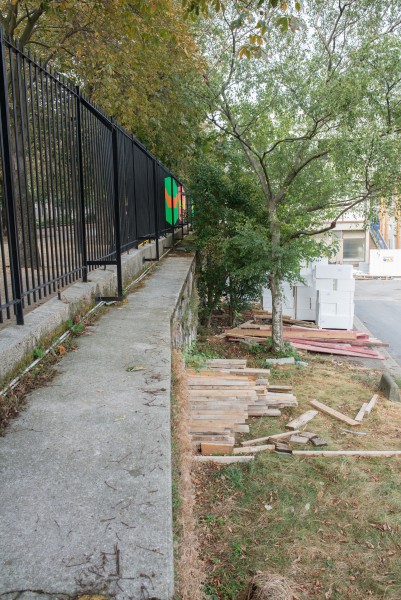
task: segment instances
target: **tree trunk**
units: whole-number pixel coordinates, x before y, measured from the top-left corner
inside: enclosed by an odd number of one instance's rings
[[[272,298],[272,352],[276,354],[283,351],[284,347],[282,324],[282,308],[281,267],[280,244],[281,240],[280,231],[280,225],[277,218],[276,202],[273,197],[269,199],[269,212],[270,226],[272,245],[272,269],[270,277],[270,286]]]
[[[282,294],[281,281],[276,275],[272,274],[270,277],[270,286],[272,298],[272,350],[274,354],[276,354],[282,351],[284,347],[282,324]]]

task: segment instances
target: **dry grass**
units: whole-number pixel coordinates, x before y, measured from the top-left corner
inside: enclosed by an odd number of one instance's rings
[[[193,450],[189,434],[188,395],[185,371],[182,354],[177,350],[173,350],[173,396],[174,400],[173,409],[173,453],[174,467],[173,472],[175,491],[174,514],[176,542],[175,546],[176,554],[176,594],[182,600],[202,600],[204,596],[202,589],[205,576],[204,567],[199,557],[199,545],[194,514],[195,496],[195,490],[192,479]]]
[[[249,592],[249,583],[256,572],[273,574],[291,579],[297,599],[321,598],[325,600],[399,600],[401,596],[401,545],[399,536],[401,529],[401,460],[397,458],[305,458],[261,452],[251,464],[220,467],[206,465],[197,467],[197,511],[202,552],[207,567],[206,597],[211,599],[234,600]],[[250,420],[251,431],[243,440],[283,431],[287,422],[309,408],[308,400],[317,399],[354,418],[363,402],[369,401],[376,390],[381,373],[362,368],[348,360],[333,361],[309,355],[309,367],[288,366],[272,369],[271,382],[293,385],[300,405],[294,410],[287,409],[279,419],[255,418]],[[320,413],[304,429],[315,432],[328,442],[327,449],[401,449],[401,405],[390,403],[381,396],[376,407],[357,430],[368,434],[363,436],[343,432],[348,426]]]
[[[281,575],[277,575],[268,573],[258,573],[253,578],[248,587],[243,600],[295,600],[296,597],[292,588],[288,580]]]

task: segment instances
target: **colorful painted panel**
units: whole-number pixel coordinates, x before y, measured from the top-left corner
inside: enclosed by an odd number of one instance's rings
[[[166,221],[171,225],[175,225],[179,219],[180,205],[180,198],[179,187],[174,179],[170,177],[165,177],[165,203]]]

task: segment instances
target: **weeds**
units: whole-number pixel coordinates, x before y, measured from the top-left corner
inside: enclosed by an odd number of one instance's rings
[[[185,362],[187,367],[199,370],[205,366],[206,361],[210,359],[219,358],[218,352],[212,347],[209,348],[205,345],[201,350],[198,346],[195,341],[184,354]]]

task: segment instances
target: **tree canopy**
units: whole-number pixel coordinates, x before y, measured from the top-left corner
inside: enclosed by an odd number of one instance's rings
[[[201,80],[202,60],[193,37],[191,24],[185,21],[181,5],[173,0],[159,0],[155,2],[143,2],[139,0],[50,0],[43,1],[4,0],[0,2],[0,22],[6,34],[17,37],[50,66],[65,74],[82,87],[83,92],[137,136],[145,145],[175,170],[185,171],[199,125],[200,115],[196,100],[196,88]]]
[[[312,236],[331,230],[346,211],[360,209],[369,216],[380,199],[391,196],[400,179],[400,139],[401,79],[399,75],[401,44],[399,29],[401,22],[401,2],[377,3],[371,0],[352,0],[342,3],[323,0],[310,0],[304,4],[299,16],[300,25],[297,31],[284,33],[271,26],[260,59],[246,60],[240,50],[249,33],[246,25],[237,27],[238,5],[223,8],[213,19],[213,25],[206,23],[204,44],[210,65],[205,82],[209,122],[212,128],[236,142],[243,152],[245,170],[251,170],[260,187],[265,211],[263,223],[267,237],[273,301],[273,331],[278,348],[282,345],[281,324],[280,281],[292,274],[296,255],[299,263],[317,243]]]

